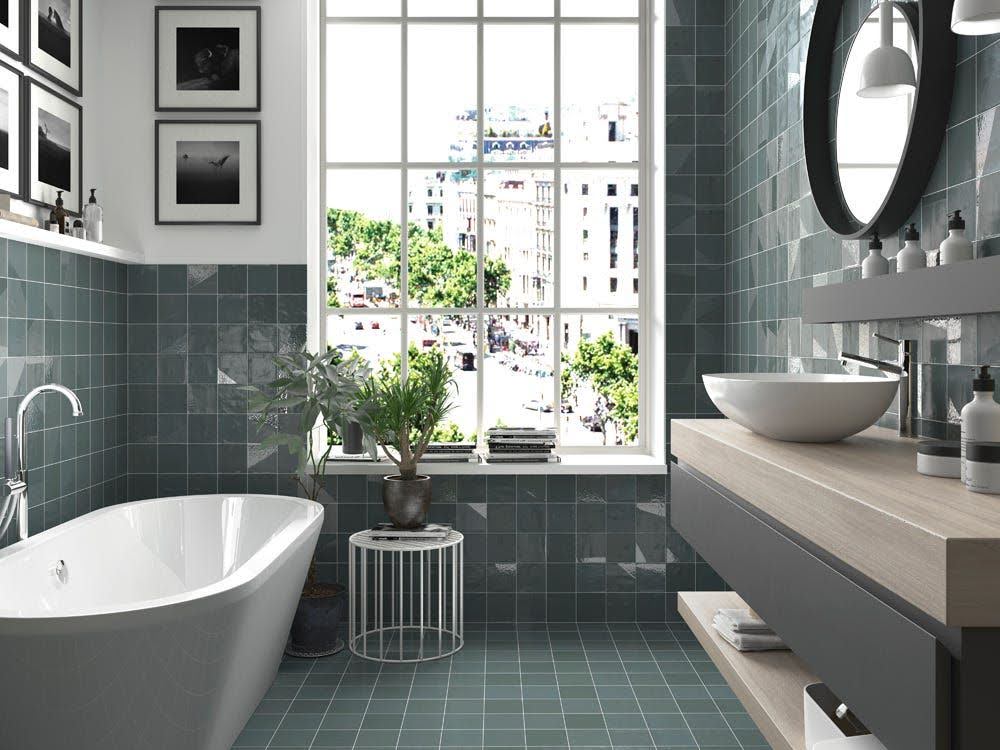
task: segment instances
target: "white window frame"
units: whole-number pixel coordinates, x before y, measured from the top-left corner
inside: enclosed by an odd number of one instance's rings
[[[639,318],[639,386],[640,400],[639,435],[635,446],[559,446],[564,463],[540,466],[478,465],[471,470],[501,473],[547,473],[560,472],[621,473],[665,467],[665,262],[664,107],[665,0],[639,0],[639,17],[561,17],[561,0],[554,0],[554,17],[484,17],[484,0],[477,0],[478,15],[465,17],[407,17],[408,0],[400,0],[402,16],[355,17],[327,16],[324,0],[312,0],[311,14],[321,21],[307,35],[310,78],[307,88],[315,94],[307,110],[312,123],[309,128],[310,176],[309,202],[318,220],[310,223],[310,244],[317,250],[309,254],[309,342],[314,351],[325,345],[328,316],[396,316],[402,320],[400,351],[408,349],[407,320],[412,315],[472,315],[478,320],[477,421],[482,443],[485,377],[482,369],[485,315],[551,315],[553,320],[553,403],[558,403],[561,363],[562,316],[585,314],[632,314]],[[407,231],[401,232],[400,306],[396,308],[334,309],[326,308],[327,240],[326,174],[335,169],[398,170],[401,182],[400,207],[404,231],[408,217],[409,171],[471,169],[477,172],[477,215],[478,305],[473,308],[422,308],[408,305]],[[408,160],[407,43],[410,25],[474,25],[477,31],[477,111],[484,110],[484,30],[485,24],[552,25],[554,36],[554,91],[553,114],[554,162],[496,162],[483,159],[484,118],[479,116],[477,160],[472,162],[412,162]],[[638,70],[640,123],[639,162],[562,162],[560,129],[561,31],[563,24],[639,24]],[[639,236],[640,251],[639,306],[634,308],[567,308],[560,306],[561,269],[560,265],[562,182],[563,169],[582,169],[594,172],[638,169],[640,217]],[[399,24],[401,31],[401,138],[399,162],[328,162],[325,149],[326,85],[326,29],[334,24]],[[550,170],[554,178],[553,252],[553,306],[544,308],[497,308],[484,306],[484,172],[509,169]],[[343,474],[345,469],[366,473],[383,470],[374,464],[338,464],[329,470]],[[460,473],[465,465],[440,466],[445,473]]]

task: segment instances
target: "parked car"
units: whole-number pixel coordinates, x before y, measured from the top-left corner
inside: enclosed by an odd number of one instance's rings
[[[561,413],[566,414],[570,414],[574,413],[574,409],[573,404],[567,401],[563,401],[561,404]]]
[[[473,371],[476,369],[475,362],[475,352],[468,350],[456,352],[453,357],[454,366],[458,369],[464,371]]]
[[[594,415],[581,415],[580,420],[585,428],[592,432],[603,432],[602,424],[599,418]]]
[[[535,399],[524,402],[522,407],[527,410],[545,413],[551,413],[553,410],[552,404]]]

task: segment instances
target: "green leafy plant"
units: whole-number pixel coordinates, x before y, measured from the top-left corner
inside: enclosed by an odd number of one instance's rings
[[[341,443],[343,424],[359,420],[363,404],[360,399],[361,389],[371,371],[357,355],[347,359],[336,349],[320,354],[312,354],[306,351],[280,356],[274,359],[278,377],[262,389],[251,387],[250,409],[270,433],[261,442],[261,446],[283,448],[296,457],[297,463],[294,478],[310,501],[318,501],[322,487],[322,479],[335,443]],[[317,582],[315,558],[311,563],[302,595],[308,597],[329,596],[330,587]],[[321,422],[335,441],[317,441],[316,426]]]
[[[329,435],[337,437],[336,443],[341,442],[343,425],[360,419],[363,403],[360,397],[362,386],[371,374],[365,362],[356,356],[345,359],[340,351],[333,350],[320,354],[313,354],[306,351],[280,356],[274,360],[278,377],[262,389],[251,387],[250,410],[274,431],[262,441],[262,446],[283,448],[297,458],[295,478],[307,496],[315,501],[320,493],[320,483],[312,478],[323,474],[334,446],[330,441],[317,441],[315,428],[321,421]]]
[[[398,376],[369,377],[362,387],[360,397],[364,406],[359,415],[366,437],[371,436],[385,454],[397,466],[401,479],[410,480],[417,478],[417,465],[433,438],[436,429],[444,420],[454,405],[451,399],[454,380],[445,357],[440,351],[432,351],[424,367],[419,370],[412,370],[406,378]]]

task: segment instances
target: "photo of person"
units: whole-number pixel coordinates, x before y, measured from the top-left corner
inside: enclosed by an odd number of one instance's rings
[[[184,91],[238,91],[240,86],[240,28],[202,28],[180,27],[176,31],[177,47],[177,89]]]

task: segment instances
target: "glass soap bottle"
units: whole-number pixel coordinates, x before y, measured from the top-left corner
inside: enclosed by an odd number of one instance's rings
[[[869,243],[869,254],[864,260],[862,264],[862,279],[871,278],[887,274],[889,269],[889,261],[881,255],[883,246],[877,232],[873,236]]]
[[[915,224],[911,223],[907,229],[904,235],[905,244],[902,250],[897,254],[897,268],[898,272],[905,272],[927,267],[927,256],[924,250],[919,245],[920,236]]]
[[[96,188],[92,188],[89,200],[83,211],[83,215],[86,234],[86,239],[99,243],[103,242],[103,208],[97,203],[96,194]]]
[[[67,230],[67,222],[68,214],[64,207],[63,190],[57,191],[56,207],[52,213],[51,217],[58,226],[59,233],[63,235],[70,234]]]

